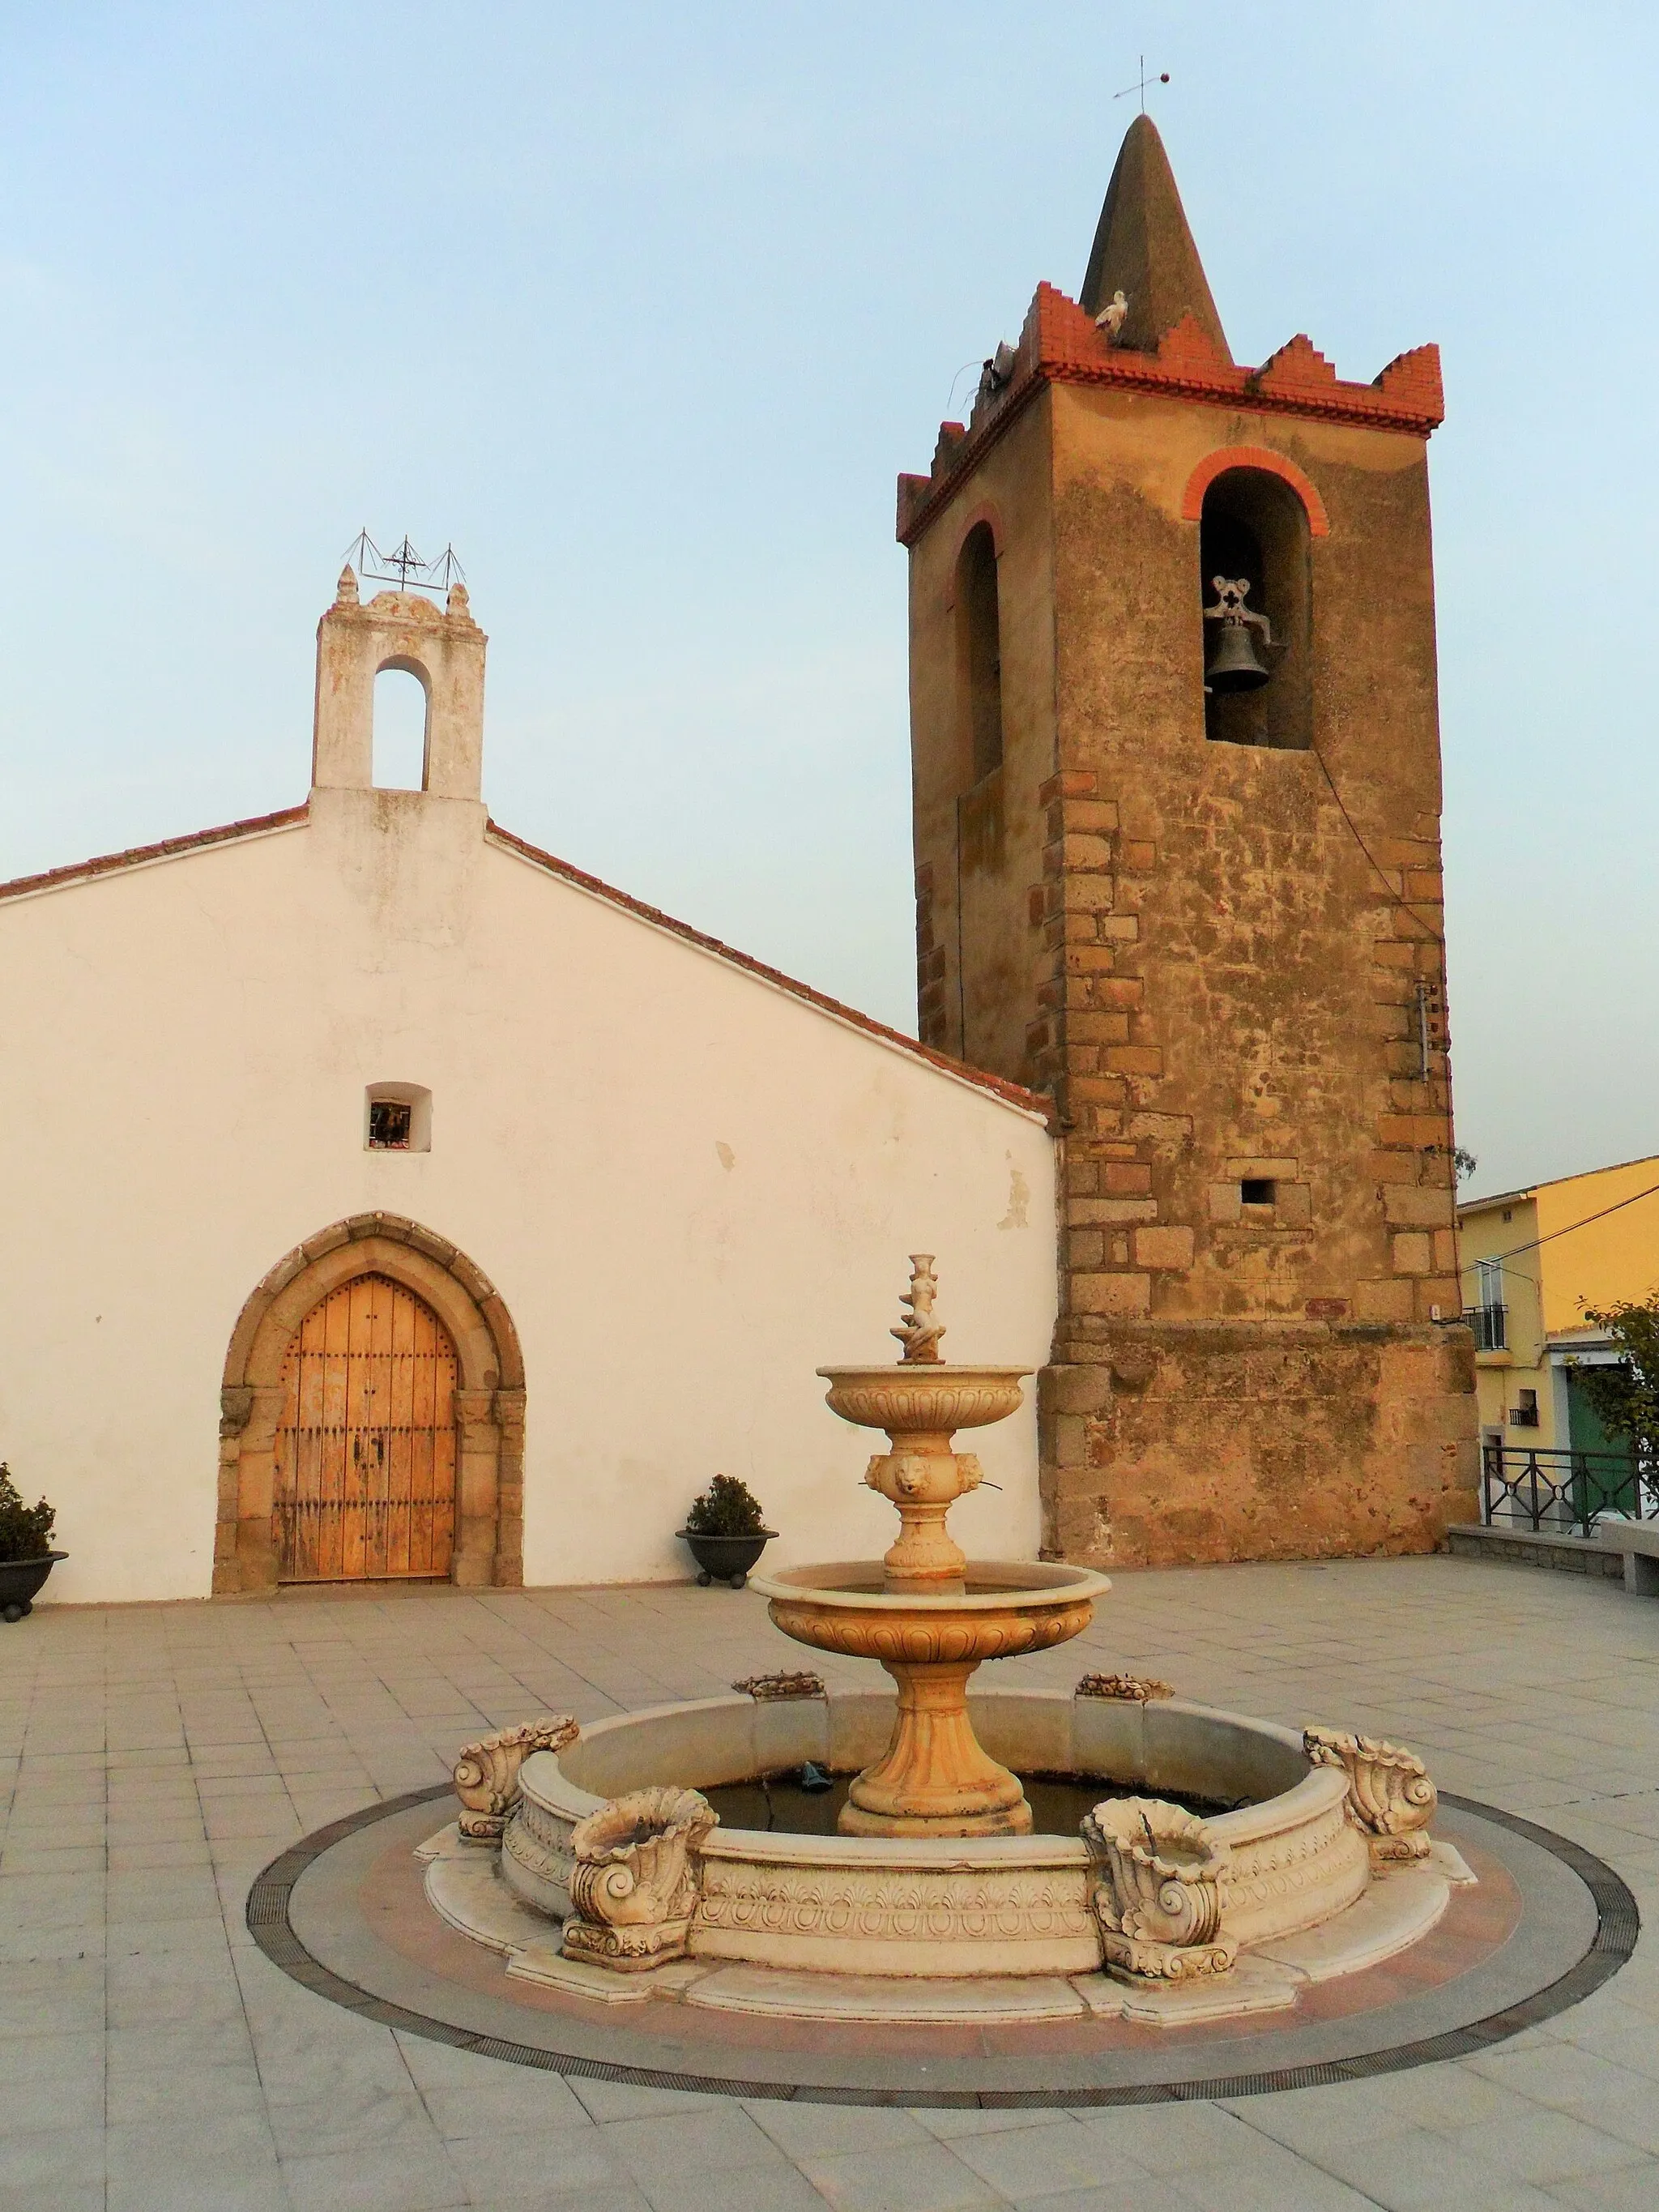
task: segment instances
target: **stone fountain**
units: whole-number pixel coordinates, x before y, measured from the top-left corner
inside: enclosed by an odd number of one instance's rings
[[[1094,1599],[1110,1588],[1105,1576],[1074,1566],[969,1561],[947,1531],[949,1507],[983,1479],[976,1456],[951,1449],[956,1431],[1000,1422],[1018,1409],[1029,1369],[949,1365],[941,1358],[933,1255],[913,1255],[907,1317],[890,1332],[903,1347],[897,1364],[823,1367],[829,1407],[848,1423],[886,1431],[892,1449],[871,1460],[864,1480],[897,1507],[902,1532],[881,1560],[803,1566],[750,1578],[750,1586],[768,1599],[773,1622],[794,1640],[824,1650],[878,1661],[898,1686],[893,1734],[883,1755],[854,1778],[837,1825],[845,1835],[957,1837],[1030,1834],[1033,1819],[1018,1778],[981,1747],[968,1709],[968,1680],[983,1662],[1048,1649],[1077,1637],[1091,1621]]]
[[[945,1363],[932,1255],[915,1255],[896,1364],[821,1368],[835,1413],[889,1438],[863,1479],[897,1509],[901,1532],[881,1559],[798,1565],[750,1579],[779,1629],[799,1644],[879,1663],[898,1692],[836,1689],[803,1671],[745,1677],[732,1694],[623,1714],[580,1729],[570,1715],[546,1716],[465,1747],[453,1770],[462,1817],[422,1848],[427,1901],[449,1925],[507,1959],[507,1975],[595,2003],[636,2003],[653,1995],[709,2008],[814,2019],[1023,2022],[1091,2014],[1167,2027],[1297,2007],[1310,1984],[1376,1966],[1432,1929],[1469,1869],[1428,1832],[1437,1795],[1420,1760],[1393,1745],[1328,1728],[1293,1730],[1176,1698],[1166,1684],[1122,1673],[1086,1673],[1073,1690],[969,1686],[984,1662],[1055,1648],[1087,1629],[1107,1578],[1065,1564],[969,1560],[949,1533],[949,1508],[982,1480],[978,1461],[953,1438],[1015,1413],[1029,1369]],[[835,1827],[775,1816],[775,1795],[809,1775],[847,1790]],[[1036,1821],[1021,1776],[1071,1793]]]

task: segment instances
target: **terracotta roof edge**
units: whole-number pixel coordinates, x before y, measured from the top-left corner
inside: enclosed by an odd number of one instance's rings
[[[497,843],[574,886],[734,967],[964,1084],[988,1092],[1026,1115],[1042,1119],[1052,1133],[1057,1127],[1054,1107],[1049,1097],[960,1062],[642,901],[514,835],[490,819],[486,834]]]
[[[88,860],[0,884],[0,900],[19,897],[174,857],[202,848],[302,824],[308,819],[308,803],[259,817],[245,818],[233,823]]]

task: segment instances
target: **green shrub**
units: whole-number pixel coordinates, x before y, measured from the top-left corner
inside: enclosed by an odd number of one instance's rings
[[[49,1550],[56,1512],[43,1498],[33,1509],[26,1506],[6,1465],[0,1462],[0,1563],[40,1559]]]
[[[742,1480],[716,1474],[708,1490],[696,1498],[687,1513],[685,1525],[689,1532],[704,1535],[744,1537],[764,1534],[764,1516],[760,1504]]]

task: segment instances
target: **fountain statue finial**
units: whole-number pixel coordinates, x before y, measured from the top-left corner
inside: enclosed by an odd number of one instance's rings
[[[911,1254],[912,1276],[909,1290],[902,1295],[901,1304],[910,1310],[908,1317],[890,1332],[904,1346],[902,1357],[903,1364],[943,1364],[939,1342],[945,1332],[944,1325],[932,1319],[937,1282],[933,1269],[933,1255]]]

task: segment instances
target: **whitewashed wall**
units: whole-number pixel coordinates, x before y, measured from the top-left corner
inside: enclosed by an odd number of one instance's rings
[[[539,1584],[670,1577],[689,1571],[672,1534],[692,1494],[718,1469],[745,1478],[782,1534],[774,1560],[878,1553],[895,1528],[890,1508],[860,1486],[873,1437],[830,1415],[813,1369],[827,1362],[888,1358],[909,1250],[938,1254],[947,1358],[1042,1362],[1056,1298],[1053,1144],[1037,1118],[557,878],[485,837],[481,807],[406,793],[320,792],[304,824],[0,902],[0,1448],[29,1498],[45,1490],[59,1509],[53,1601],[204,1596],[211,1575],[219,1385],[230,1330],[260,1276],[304,1236],[374,1207],[413,1218],[459,1246],[495,1284],[518,1324],[527,1367],[525,1580]],[[983,1490],[957,1508],[952,1525],[979,1555],[1032,1556],[1038,1537],[1035,1419],[1024,1414],[971,1440],[1002,1492]],[[429,1154],[364,1151],[363,1088],[379,1079],[428,1085],[434,1099]]]

